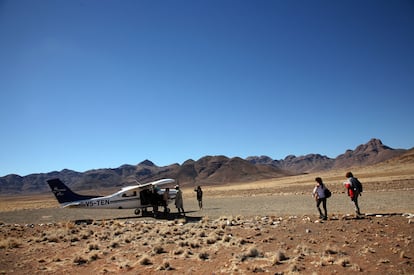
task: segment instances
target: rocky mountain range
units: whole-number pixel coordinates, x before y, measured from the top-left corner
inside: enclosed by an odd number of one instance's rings
[[[162,178],[174,178],[181,186],[210,185],[216,185],[240,182],[246,182],[299,174],[375,164],[404,154],[408,149],[394,149],[383,145],[380,139],[371,139],[368,143],[360,145],[353,150],[348,150],[334,159],[317,154],[311,154],[304,156],[298,156],[290,155],[281,160],[274,160],[267,156],[254,156],[243,159],[238,157],[230,158],[223,156],[206,156],[196,161],[190,159],[181,164],[176,164],[160,167],[148,160],[142,162],[136,165],[125,165],[112,169],[102,169],[90,170],[82,173],[66,169],[59,172],[32,174],[24,177],[12,174],[0,178],[0,194],[20,194],[49,191],[46,180],[52,178],[59,178],[75,190],[80,190],[117,187],[156,180]]]
[[[333,159],[319,154],[310,154],[303,156],[288,155],[284,160],[273,160],[267,156],[255,157],[249,157],[245,160],[255,164],[263,164],[270,165],[299,174],[300,173],[307,173],[325,171],[333,169],[339,169],[358,166],[372,165],[404,154],[408,150],[404,149],[393,149],[383,144],[381,140],[373,138],[366,144],[357,146],[354,150],[349,150]]]

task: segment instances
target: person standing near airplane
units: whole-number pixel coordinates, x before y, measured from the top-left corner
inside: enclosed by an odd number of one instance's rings
[[[200,186],[196,186],[198,187],[194,190],[196,192],[197,202],[198,200],[199,209],[202,209],[203,207],[202,200],[203,192]]]
[[[180,189],[178,185],[176,185],[175,188],[177,191],[175,199],[175,203],[176,207],[178,210],[179,215],[181,215],[181,211],[183,216],[184,215],[185,217],[185,213],[183,208],[183,204],[182,191]]]
[[[170,197],[169,194],[169,188],[166,188],[163,194],[163,200],[164,214],[167,214],[168,212],[168,201]]]

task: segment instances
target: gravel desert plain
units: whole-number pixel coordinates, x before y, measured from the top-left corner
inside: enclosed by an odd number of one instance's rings
[[[381,274],[414,274],[414,164],[413,155],[400,159],[351,170],[364,184],[364,191],[360,199],[360,206],[364,216],[356,218],[350,199],[346,195],[342,183],[345,179],[345,170],[295,176],[248,183],[219,186],[204,186],[204,209],[198,209],[193,188],[183,189],[186,217],[178,217],[173,206],[171,215],[159,218],[134,216],[133,210],[96,210],[60,209],[52,193],[28,196],[0,197],[0,274],[231,274],[267,273],[272,274],[347,274],[352,273]],[[329,220],[319,221],[314,199],[310,196],[316,176],[320,176],[333,194],[328,200]]]

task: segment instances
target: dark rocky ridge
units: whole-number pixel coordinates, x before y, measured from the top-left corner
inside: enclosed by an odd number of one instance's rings
[[[359,146],[354,150],[348,150],[334,159],[317,154],[311,154],[298,157],[291,155],[282,160],[274,160],[267,156],[251,157],[244,159],[238,157],[230,158],[223,156],[206,156],[196,161],[190,159],[181,164],[173,164],[161,167],[156,166],[153,162],[146,160],[136,165],[125,165],[112,169],[100,169],[90,170],[82,173],[66,169],[59,172],[33,174],[22,177],[18,175],[9,175],[0,178],[0,194],[21,194],[50,191],[45,180],[58,177],[75,190],[109,188],[134,184],[138,181],[143,183],[162,178],[174,178],[181,186],[208,185],[218,185],[236,182],[246,182],[306,173],[322,171],[375,164],[404,154],[409,150],[401,149],[393,149],[385,145],[378,139],[372,139],[367,143]]]

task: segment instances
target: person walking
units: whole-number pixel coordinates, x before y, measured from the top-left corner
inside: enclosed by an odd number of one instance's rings
[[[316,202],[316,206],[320,215],[320,218],[324,220],[327,220],[328,216],[327,215],[327,199],[325,194],[325,190],[326,188],[321,178],[320,177],[316,177],[318,178],[315,178],[316,184],[313,190],[312,195],[315,198]],[[322,212],[320,206],[321,202],[324,210],[324,215]]]
[[[183,208],[183,203],[182,192],[179,187],[178,184],[175,188],[177,191],[175,199],[175,203],[176,207],[178,209],[178,213],[180,216],[182,211],[182,215],[186,216]]]
[[[202,199],[203,193],[203,192],[200,186],[196,186],[198,187],[194,190],[196,192],[197,202],[198,200],[199,209],[202,209],[203,207]]]
[[[357,178],[353,176],[352,172],[347,172],[345,176],[348,180],[344,182],[344,185],[347,190],[348,196],[350,197],[354,204],[355,210],[357,217],[361,215],[361,214],[358,201],[358,197],[362,195],[361,192],[362,194],[363,188],[362,190],[362,185]]]

